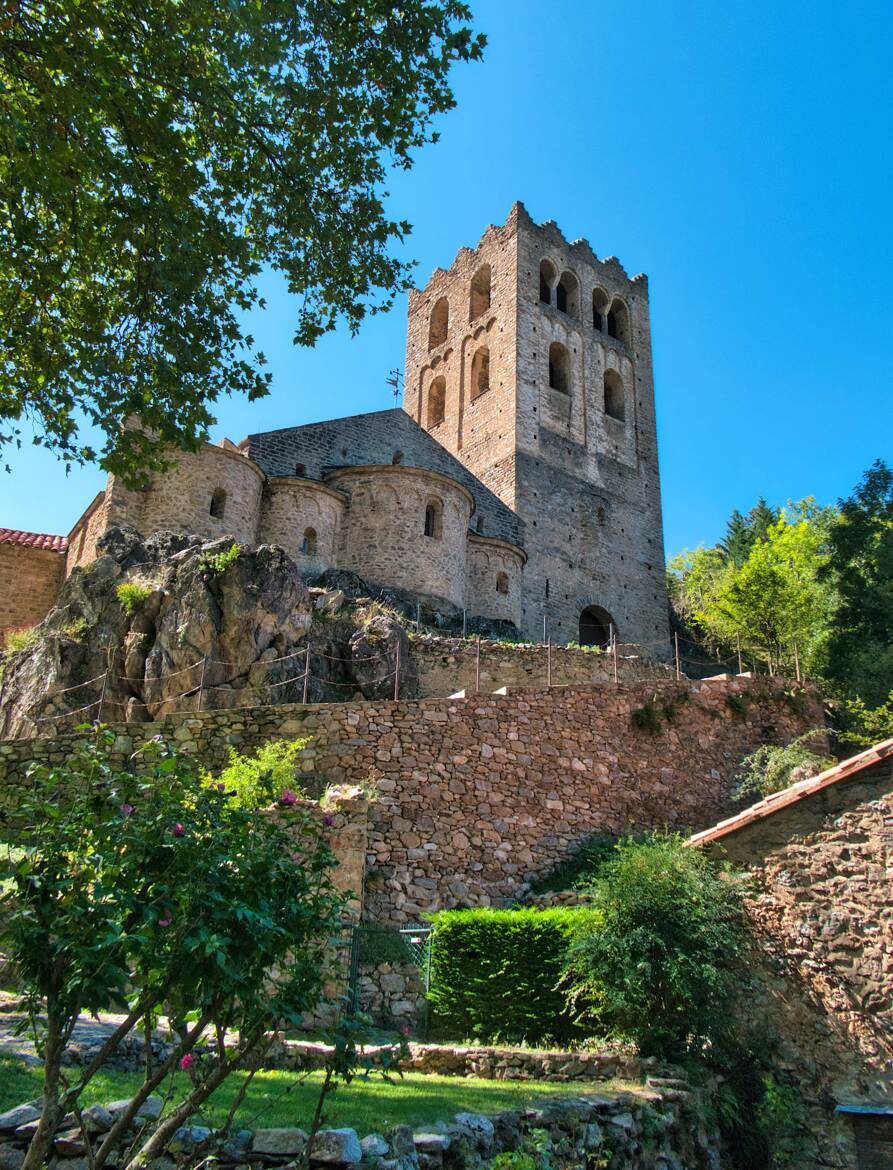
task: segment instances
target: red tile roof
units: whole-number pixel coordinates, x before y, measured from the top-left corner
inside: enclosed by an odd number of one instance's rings
[[[63,536],[30,532],[5,528],[0,528],[0,543],[11,543],[33,548],[46,549],[60,552],[66,552],[68,540]]]
[[[815,776],[802,780],[781,791],[771,795],[733,817],[723,821],[711,828],[694,835],[685,843],[689,846],[701,845],[717,840],[746,826],[800,801],[823,789],[846,779],[886,759],[893,759],[893,737],[880,743]]]

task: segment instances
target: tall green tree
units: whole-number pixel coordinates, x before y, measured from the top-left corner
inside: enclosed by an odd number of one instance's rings
[[[827,561],[820,576],[834,587],[836,596],[827,648],[825,674],[845,691],[872,707],[883,704],[893,690],[893,470],[883,460],[877,460],[865,474],[851,495],[839,503],[839,519],[829,532]]]
[[[485,39],[469,28],[470,10],[457,0],[262,0],[141,0],[18,0],[3,7],[0,35],[0,447],[20,441],[21,423],[31,424],[35,440],[69,461],[94,460],[133,483],[162,462],[166,445],[195,449],[213,420],[210,407],[222,394],[264,395],[270,386],[262,355],[244,326],[245,314],[263,304],[257,280],[265,267],[280,273],[299,300],[293,340],[308,346],[343,317],[355,331],[366,313],[386,309],[407,285],[409,265],[394,253],[411,226],[386,214],[382,183],[389,167],[410,168],[413,150],[432,140],[431,119],[455,104],[447,78],[454,62],[480,58]],[[86,443],[80,429],[85,419],[106,436],[99,452]],[[131,417],[143,425],[122,428]]]

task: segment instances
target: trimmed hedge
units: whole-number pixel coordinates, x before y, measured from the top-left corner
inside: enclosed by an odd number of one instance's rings
[[[545,910],[521,909],[508,910],[476,909],[443,912],[433,917],[430,1000],[434,1011],[433,1027],[436,1033],[455,1039],[473,1038],[482,1042],[518,1042],[565,1041],[582,1034],[567,1006],[565,991],[557,989],[572,938],[583,923],[593,924],[594,912],[584,908],[557,908]]]

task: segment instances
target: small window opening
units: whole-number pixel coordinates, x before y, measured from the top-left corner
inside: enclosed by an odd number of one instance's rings
[[[602,333],[605,329],[608,300],[607,294],[602,288],[595,288],[592,295],[593,327]]]
[[[227,495],[225,489],[219,488],[213,492],[211,500],[209,512],[212,517],[220,519],[224,518]]]
[[[306,472],[306,467],[304,463],[296,463],[294,471],[295,476],[300,477],[304,476]]]
[[[549,387],[564,394],[569,393],[569,363],[567,349],[559,343],[555,342],[550,345],[549,354]]]
[[[424,535],[429,538],[438,539],[442,538],[442,503],[438,500],[433,500],[428,502],[425,509],[424,524]]]
[[[555,268],[549,260],[543,260],[540,266],[539,281],[539,301],[546,304],[552,304],[552,299],[551,290],[556,278],[557,273]]]
[[[477,272],[472,279],[470,290],[469,321],[473,321],[489,308],[491,303],[491,269],[489,265],[484,265]]]
[[[393,452],[392,459],[392,465],[398,465],[402,464],[404,456],[401,450],[398,449]]]
[[[449,307],[448,300],[444,297],[437,301],[432,311],[429,326],[429,351],[435,349],[446,341],[448,333],[449,321]]]
[[[571,272],[563,272],[556,288],[556,305],[559,310],[571,316],[579,317],[579,286],[576,278]]]
[[[507,594],[509,590],[509,583],[507,574],[504,572],[497,573],[496,584],[496,589],[498,593]]]
[[[611,304],[607,317],[607,330],[609,336],[628,344],[630,336],[629,314],[625,304],[620,300],[616,298]]]
[[[489,349],[483,345],[475,353],[472,361],[471,380],[471,396],[472,400],[489,390]]]
[[[610,369],[605,372],[604,379],[604,405],[605,413],[610,417],[619,421],[625,421],[625,392],[623,383],[617,371]]]
[[[481,533],[483,532],[483,519],[480,515],[476,517],[475,526],[476,532]]]
[[[308,527],[304,532],[300,550],[303,555],[311,557],[316,556],[317,546],[317,534],[314,528]]]
[[[445,415],[445,400],[446,386],[444,376],[438,376],[431,384],[428,392],[427,427],[430,429],[443,422]]]

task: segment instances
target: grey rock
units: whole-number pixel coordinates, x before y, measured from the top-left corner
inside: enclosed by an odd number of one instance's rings
[[[136,1118],[142,1120],[156,1120],[160,1117],[163,1107],[163,1100],[157,1096],[150,1096],[140,1105]],[[131,1104],[131,1099],[120,1099],[106,1105],[105,1109],[112,1118],[114,1124]]]
[[[495,1130],[493,1122],[485,1116],[468,1112],[460,1112],[455,1115],[455,1125],[462,1134],[470,1139],[481,1153],[489,1153],[493,1145]]]
[[[450,1148],[451,1140],[447,1133],[428,1132],[414,1133],[413,1139],[415,1148],[418,1153],[443,1152]]]
[[[319,1130],[312,1145],[311,1158],[313,1162],[347,1164],[360,1162],[362,1158],[362,1148],[356,1130],[349,1128]]]
[[[25,1158],[25,1151],[13,1145],[3,1142],[0,1146],[0,1170],[20,1170]]]
[[[609,1117],[609,1125],[631,1132],[637,1125],[633,1116],[630,1112],[623,1112]]]
[[[343,590],[337,589],[331,592],[325,593],[316,598],[314,608],[319,612],[326,615],[333,616],[340,612],[344,608],[347,603],[347,597]]]
[[[584,1146],[587,1151],[597,1150],[601,1146],[603,1139],[603,1133],[601,1128],[597,1122],[590,1122],[586,1127],[584,1138]]]
[[[89,1133],[104,1133],[109,1131],[114,1123],[114,1118],[110,1111],[101,1104],[93,1104],[81,1112],[87,1129]]]
[[[373,1133],[362,1138],[360,1143],[364,1159],[386,1157],[390,1151],[390,1146],[383,1136]]]
[[[399,1125],[391,1128],[386,1135],[393,1154],[398,1158],[404,1155],[413,1155],[415,1151],[414,1137],[411,1127],[404,1125]]]
[[[206,1127],[194,1125],[187,1125],[179,1128],[175,1131],[171,1140],[168,1144],[168,1152],[172,1154],[192,1152],[195,1148],[204,1144],[212,1135],[212,1130]]]
[[[294,1157],[303,1153],[308,1141],[308,1134],[300,1128],[278,1128],[260,1129],[255,1131],[251,1143],[251,1148],[253,1152],[262,1154]]]
[[[87,1150],[80,1129],[70,1129],[55,1136],[53,1144],[53,1148],[56,1153],[63,1156],[81,1156],[86,1154]]]
[[[10,1132],[30,1122],[39,1120],[42,1110],[29,1104],[22,1104],[0,1114],[0,1131]]]

